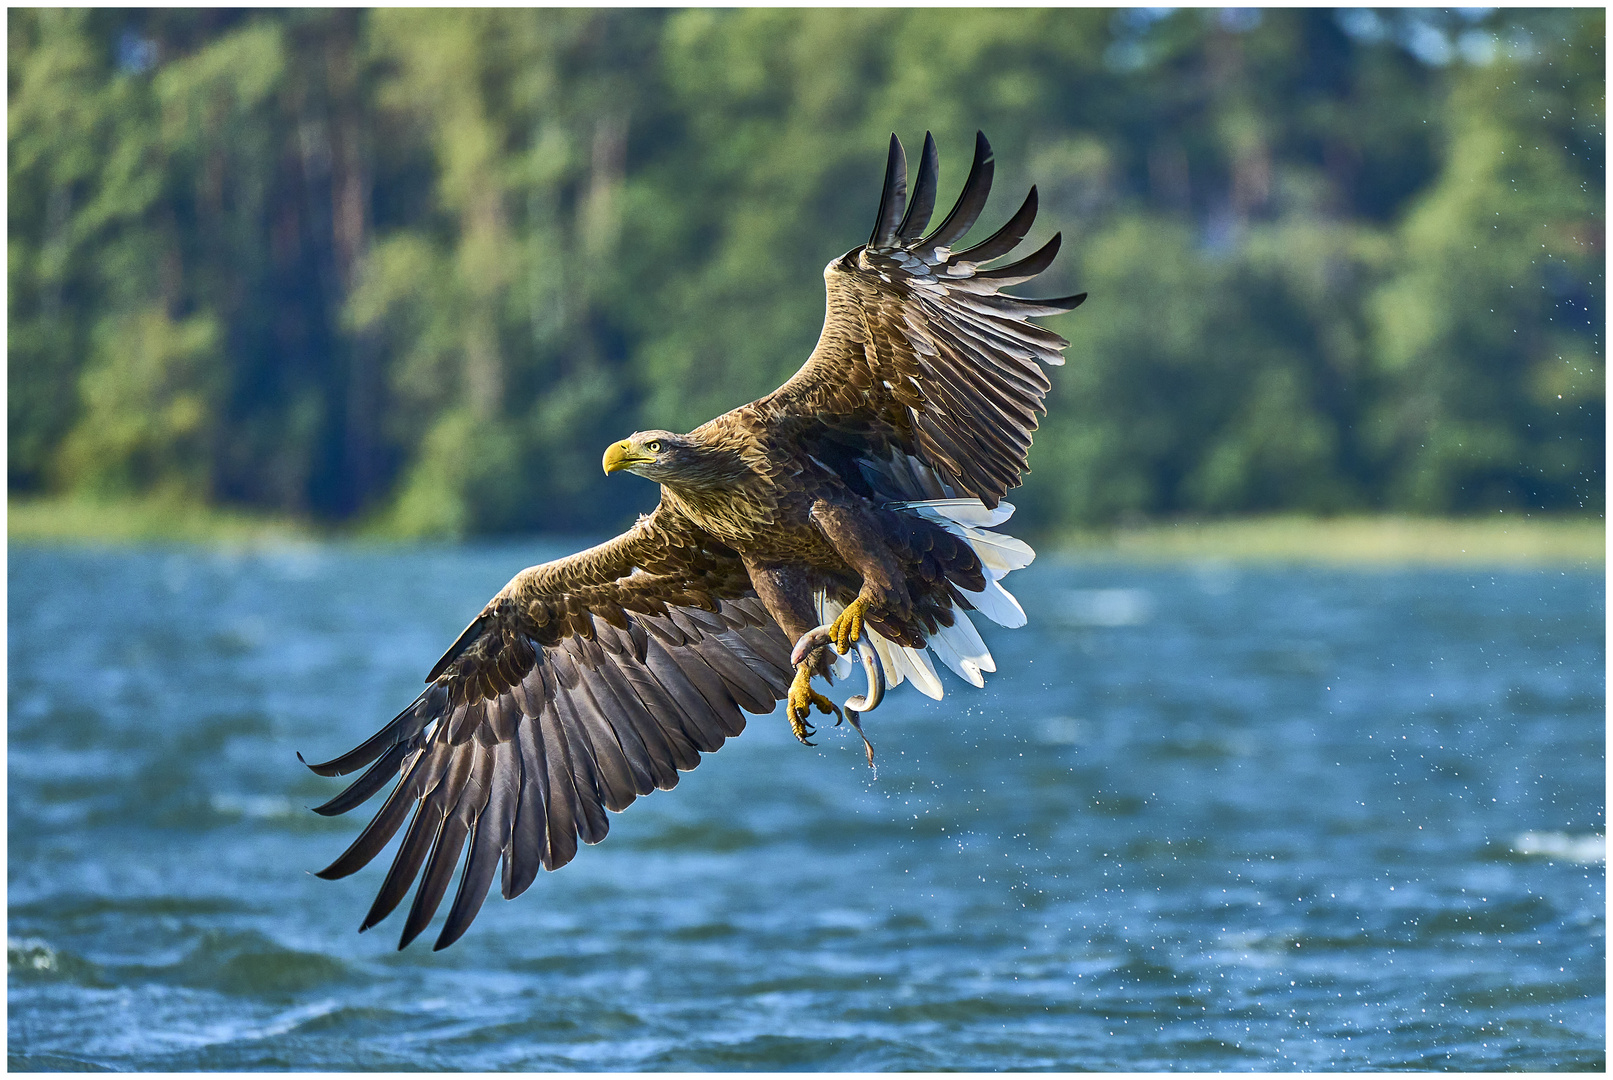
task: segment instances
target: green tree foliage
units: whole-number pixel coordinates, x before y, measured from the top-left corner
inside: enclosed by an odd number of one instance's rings
[[[694,10],[73,11],[12,9],[9,25],[9,481],[12,492],[156,493],[430,535],[613,527],[654,498],[648,485],[602,483],[601,447],[637,427],[686,428],[775,387],[809,352],[822,319],[821,267],[867,235],[890,130],[913,146],[930,129],[942,147],[942,196],[960,186],[976,127],[998,148],[998,194],[981,225],[994,228],[1033,182],[1044,206],[1032,243],[1063,229],[1066,253],[1042,289],[1091,292],[1089,304],[1053,325],[1073,341],[1017,503],[1040,525],[1260,511],[1601,509],[1603,443],[1603,15],[1600,11]]]

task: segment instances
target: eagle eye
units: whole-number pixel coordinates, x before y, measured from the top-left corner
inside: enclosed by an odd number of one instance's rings
[[[662,448],[661,442],[658,440],[653,440],[646,444],[648,449],[653,453],[660,453]]]

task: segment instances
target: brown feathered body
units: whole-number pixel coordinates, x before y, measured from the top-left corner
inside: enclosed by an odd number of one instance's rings
[[[389,724],[351,752],[312,768],[326,776],[367,770],[319,813],[342,813],[397,781],[375,818],[321,877],[341,877],[367,864],[402,828],[403,838],[363,929],[386,917],[420,876],[400,947],[425,929],[463,856],[461,880],[436,947],[456,941],[473,919],[500,866],[507,898],[608,832],[606,814],[657,788],[665,788],[745,726],[744,712],[770,712],[791,683],[791,644],[857,600],[886,676],[941,696],[927,648],[975,685],[994,667],[969,613],[1017,626],[1024,614],[997,581],[1032,558],[1027,546],[989,530],[1011,510],[1000,499],[1020,478],[1049,383],[1041,365],[1062,363],[1063,339],[1027,320],[1073,309],[1085,296],[1030,302],[998,291],[1041,273],[1058,249],[1058,237],[1019,264],[983,269],[1022,241],[1036,213],[1036,190],[1001,230],[965,251],[952,249],[978,218],[991,185],[992,157],[983,136],[958,204],[935,231],[922,235],[935,203],[935,145],[928,135],[910,200],[901,146],[893,136],[884,192],[871,240],[825,267],[828,301],[823,333],[808,362],[783,387],[687,433],[640,432],[607,451],[606,469],[626,468],[662,484],[661,503],[624,534],[595,548],[520,572],[487,604],[428,674],[427,690]]]

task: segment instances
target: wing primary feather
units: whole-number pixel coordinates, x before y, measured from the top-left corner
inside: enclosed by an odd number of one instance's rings
[[[324,804],[313,808],[313,812],[325,816],[339,815],[365,802],[397,775],[398,767],[412,748],[411,742],[398,742],[373,763],[368,770],[346,789]]]
[[[366,931],[387,917],[406,894],[425,858],[440,823],[437,811],[422,802],[408,828],[380,889],[360,928],[360,932]]]
[[[478,745],[466,781],[459,789],[440,826],[397,947],[403,949],[426,928],[439,906],[459,861],[472,824],[486,805],[489,796],[493,757],[492,749]]]
[[[512,693],[524,716],[534,718],[540,715],[543,709],[545,700],[544,682],[539,668],[543,661],[543,653],[539,650],[537,661],[521,682],[512,688]]]
[[[439,951],[451,945],[461,937],[479,911],[490,887],[498,865],[498,849],[482,837],[492,829],[485,829],[486,816],[490,809],[477,817],[471,828],[468,844],[469,849],[454,900],[437,939],[433,946],[433,951]]]
[[[443,817],[434,836],[425,874],[412,902],[397,948],[401,952],[425,928],[439,903],[446,881],[439,887],[433,888],[434,881],[445,876],[441,868],[446,865],[450,873],[457,860],[464,838],[462,830],[457,827],[458,818],[456,814],[450,813]],[[449,845],[453,846],[451,863],[445,854],[445,850]]]
[[[690,648],[667,654],[709,706],[711,713],[726,736],[736,736],[744,729],[745,721],[739,707],[720,674],[712,667],[698,650]]]
[[[484,610],[468,624],[455,641],[436,663],[426,677],[426,682],[434,682],[475,640],[480,634],[490,617],[488,612]]]
[[[991,188],[994,171],[993,152],[983,132],[977,131],[974,161],[957,203],[940,226],[920,242],[916,250],[926,253],[932,249],[950,245],[969,231],[985,206]]]
[[[650,713],[638,687],[630,683],[626,675],[626,665],[606,664],[596,673],[614,695],[620,711],[612,720],[614,726],[626,726],[641,746],[645,757],[642,763],[648,772],[650,782],[655,789],[667,790],[677,784],[676,761],[679,757]],[[647,789],[639,794],[648,794]]]
[[[1047,310],[1032,312],[1027,314],[1059,314],[1073,311],[1083,303],[1088,295],[1085,291],[1065,297],[1046,299],[1027,299],[1018,301],[1022,305],[1030,305]]]
[[[1002,228],[981,243],[956,254],[948,260],[949,264],[957,262],[981,263],[994,259],[1007,253],[1020,243],[1034,222],[1038,208],[1038,192],[1036,186],[1032,186],[1024,203]]]
[[[897,229],[903,218],[906,200],[906,171],[905,154],[898,137],[894,132],[891,136],[885,180],[875,225],[867,246],[875,250],[891,246],[897,240]]]
[[[440,951],[459,939],[477,915],[486,897],[499,864],[500,855],[507,852],[510,840],[514,806],[519,797],[520,772],[518,749],[512,742],[506,742],[492,748],[493,761],[487,805],[476,817],[471,827],[464,869],[452,905],[432,951]]]
[[[597,669],[585,671],[582,689],[588,700],[577,700],[579,716],[584,722],[584,729],[596,749],[596,761],[608,756],[620,755],[627,785],[624,795],[618,797],[619,805],[606,802],[607,809],[619,813],[638,796],[654,790],[651,765],[647,751],[623,711],[627,706],[620,701],[613,688]],[[607,744],[602,752],[601,743]]]
[[[712,708],[687,675],[673,660],[669,652],[658,642],[652,642],[646,658],[646,669],[662,688],[676,709],[684,733],[700,752],[713,753],[722,746],[727,737]]]
[[[997,268],[977,272],[975,277],[995,280],[1015,278],[1021,281],[1027,280],[1040,274],[1048,267],[1056,256],[1061,246],[1061,233],[1056,233],[1048,243],[1031,255],[1020,261]]]
[[[917,174],[910,192],[908,208],[897,231],[898,238],[904,241],[910,241],[920,236],[929,222],[934,209],[938,177],[938,152],[932,134],[926,131]]]
[[[1060,298],[1052,300],[1023,299],[1002,294],[998,294],[991,298],[994,306],[1004,313],[1016,318],[1024,318],[1048,316],[1063,314],[1073,310],[1080,303],[1073,304],[1069,303],[1070,298]],[[1085,294],[1080,294],[1083,300]]]
[[[446,750],[434,755],[430,750],[409,769],[379,810],[342,855],[315,875],[322,879],[333,880],[350,875],[368,864],[390,841],[405,820],[412,803],[416,802],[425,778],[433,767],[438,767],[446,754]]]
[[[447,755],[446,768],[438,783],[421,797],[418,810],[393,865],[390,869],[362,930],[374,925],[386,917],[402,898],[418,873],[422,862],[441,830],[441,824],[457,805],[475,763],[471,753],[460,752]]]
[[[536,717],[519,727],[514,740],[521,772],[519,797],[502,886],[502,894],[509,899],[521,894],[534,882],[541,867],[548,834],[547,811],[547,768],[543,756],[543,737],[535,726],[541,721]]]
[[[566,864],[575,856],[577,849],[579,811],[581,798],[595,798],[595,793],[590,789],[584,797],[577,792],[570,763],[566,737],[558,718],[558,705],[551,697],[540,725],[547,779],[547,838],[543,853],[543,867],[552,871]]]
[[[477,732],[477,738],[489,742],[506,742],[513,738],[514,727],[520,720],[522,714],[520,705],[515,699],[515,693],[523,688],[521,681],[516,680],[506,692],[488,702],[486,706],[487,723],[483,729]]]
[[[685,731],[681,710],[651,672],[642,667],[623,667],[621,675],[632,686],[635,696],[642,702],[649,716],[668,746],[675,770],[688,771],[698,766],[700,759],[699,749]]]
[[[329,761],[316,764],[304,763],[312,771],[321,776],[345,775],[369,764],[386,751],[393,743],[406,740],[416,734],[441,713],[448,697],[443,687],[432,685],[392,720],[359,746]]]
[[[605,807],[615,794],[606,785],[594,755],[594,749],[582,727],[582,719],[577,714],[577,699],[568,690],[555,697],[555,715],[561,721],[556,724],[565,743],[567,764],[571,770],[571,784],[576,795],[575,807],[578,836],[582,838],[582,843],[598,843],[610,829],[610,820],[606,820]],[[627,761],[622,761],[620,771],[626,774]]]
[[[945,313],[943,320],[959,339],[954,345],[954,351],[971,352],[988,359],[998,368],[1036,385],[1038,396],[1044,395],[1051,384],[1045,373],[1038,370],[1036,363],[1063,364],[1057,352],[1068,344],[1063,338],[1033,324],[999,319],[979,319],[960,308]]]

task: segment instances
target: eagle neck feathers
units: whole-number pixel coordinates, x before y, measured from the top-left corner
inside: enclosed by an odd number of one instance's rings
[[[777,493],[772,465],[760,443],[757,418],[744,408],[717,418],[690,433],[690,437],[699,441],[703,450],[701,468],[662,483],[662,502],[723,542],[741,545],[776,521]]]

